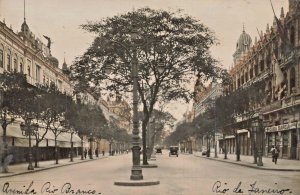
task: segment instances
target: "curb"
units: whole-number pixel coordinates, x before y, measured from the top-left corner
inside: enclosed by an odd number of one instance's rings
[[[29,174],[42,171],[56,168],[72,165],[88,162],[95,161],[95,160],[99,160],[104,159],[109,157],[106,156],[101,158],[95,159],[90,159],[88,160],[75,162],[67,164],[60,164],[56,166],[50,167],[46,167],[38,169],[31,170],[33,171],[27,170],[22,172],[6,175],[4,175],[0,176],[0,178],[3,178],[15,176],[27,174]]]
[[[193,156],[198,157],[199,157],[204,159],[217,161],[222,162],[233,164],[237,165],[251,168],[256,169],[271,171],[285,171],[296,172],[300,172],[300,169],[286,169],[278,168],[278,169],[262,167],[256,166],[245,164],[240,163],[236,162],[229,161],[220,159],[212,158],[214,157],[204,157],[196,155]]]
[[[116,181],[115,180],[114,185],[121,186],[148,186],[157,185],[161,183],[157,180],[155,179],[151,179],[153,180],[132,180]]]

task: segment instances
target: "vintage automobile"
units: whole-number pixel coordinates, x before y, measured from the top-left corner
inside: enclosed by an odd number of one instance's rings
[[[178,158],[178,150],[179,150],[178,146],[171,146],[169,147],[170,153],[169,151],[169,156],[174,155],[176,155]]]
[[[156,155],[158,153],[162,154],[162,148],[156,148]]]

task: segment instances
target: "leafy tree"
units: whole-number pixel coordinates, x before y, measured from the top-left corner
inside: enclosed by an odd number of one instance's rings
[[[155,10],[148,8],[143,8],[138,10],[109,18],[104,19],[98,22],[90,23],[81,26],[86,30],[97,35],[93,43],[83,55],[77,59],[75,63],[71,66],[73,79],[82,85],[95,86],[106,90],[117,91],[121,94],[130,92],[132,89],[132,77],[131,72],[133,63],[137,62],[139,67],[138,91],[143,107],[144,116],[142,126],[143,148],[146,148],[146,129],[155,104],[161,96],[165,101],[182,99],[188,101],[193,95],[186,86],[191,83],[192,78],[196,73],[202,82],[206,79],[218,76],[221,69],[216,66],[216,62],[210,55],[209,49],[216,41],[213,33],[204,25],[192,17],[185,15],[179,11],[174,12],[161,10]],[[146,150],[143,150],[143,164],[147,164],[146,154]],[[138,33],[138,39],[130,35],[133,31]],[[108,67],[112,70],[112,74],[106,74],[105,71]],[[162,74],[158,71],[161,64],[164,68]],[[146,98],[145,91],[150,92],[150,99]],[[105,86],[102,85],[103,81],[107,81]],[[144,40],[142,44],[140,40]]]
[[[260,80],[262,81],[258,81],[247,87],[241,88],[228,94],[224,96],[219,97],[216,101],[216,116],[217,124],[218,128],[222,129],[225,138],[225,134],[234,134],[237,140],[237,160],[240,160],[240,144],[239,137],[237,131],[240,128],[244,128],[251,129],[251,125],[252,119],[255,114],[259,113],[260,107],[264,104],[265,100],[265,96],[264,92],[265,88],[265,80]],[[237,117],[241,117],[243,118],[242,122],[237,122]],[[251,133],[251,139],[254,147],[254,144],[253,133]],[[253,153],[256,154],[255,147]],[[225,155],[226,153],[226,147],[225,149]]]
[[[83,140],[83,136],[87,136],[88,135],[93,134],[93,136],[97,138],[97,142],[99,143],[102,138],[107,138],[107,130],[108,130],[107,126],[107,122],[104,116],[100,107],[96,106],[87,105],[79,103],[75,104],[73,101],[73,103],[69,105],[65,114],[65,118],[68,122],[68,126],[75,129],[78,132]],[[83,152],[82,150],[82,154],[83,156]]]
[[[150,129],[146,130],[149,131],[149,141],[148,145],[150,150],[149,151],[150,155],[152,153],[155,145],[162,142],[161,137],[162,134],[165,127],[167,127],[167,126],[171,128],[174,126],[175,118],[168,112],[164,112],[163,109],[163,105],[159,110],[155,109],[153,111],[152,116],[150,120],[150,123],[148,127]]]
[[[178,145],[179,142],[187,139],[193,135],[195,131],[195,127],[194,124],[185,122],[180,124],[175,128],[175,129],[165,140],[165,144],[169,146],[172,145]]]
[[[0,74],[0,116],[1,126],[3,130],[3,143],[4,147],[1,158],[2,172],[7,174],[8,170],[8,165],[10,161],[8,155],[7,135],[7,126],[13,123],[16,117],[10,108],[13,107],[13,99],[15,94],[11,93],[15,90],[28,87],[25,76],[19,73],[13,72],[12,73],[8,72],[3,72],[5,73]]]

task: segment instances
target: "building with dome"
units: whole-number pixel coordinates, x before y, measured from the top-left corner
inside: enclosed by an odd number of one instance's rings
[[[235,153],[237,149],[237,136],[239,137],[240,143],[240,153],[244,155],[253,155],[253,148],[257,147],[261,148],[263,155],[270,156],[270,150],[273,144],[280,148],[279,158],[295,159],[300,160],[300,5],[299,1],[293,0],[289,0],[289,9],[286,14],[282,7],[279,19],[275,16],[272,26],[266,25],[266,31],[262,33],[258,39],[256,37],[253,46],[251,37],[243,30],[236,44],[236,50],[233,55],[234,66],[230,70],[230,74],[232,78],[232,83],[228,87],[229,91],[233,91],[246,88],[259,81],[263,83],[262,92],[265,94],[263,100],[258,104],[252,105],[255,112],[250,116],[245,113],[245,115],[236,116],[236,121],[239,125],[235,135],[228,134],[224,139],[220,140],[220,147],[226,147],[229,153]],[[263,130],[262,134],[257,134],[256,126],[250,127],[246,125],[249,121],[251,123],[259,120]]]
[[[234,64],[238,64],[241,60],[247,53],[252,45],[252,40],[250,36],[250,35],[245,32],[245,28],[243,26],[243,31],[238,40],[236,44],[236,50],[233,55],[234,60]]]

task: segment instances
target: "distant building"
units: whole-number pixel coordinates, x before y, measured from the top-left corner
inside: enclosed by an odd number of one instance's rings
[[[216,98],[223,94],[223,88],[221,84],[216,82],[212,82],[205,88],[203,88],[199,89],[196,84],[195,89],[195,94],[196,96],[194,100],[193,109],[194,113],[194,117],[196,117],[200,114],[204,113],[207,108],[213,103]]]

